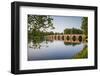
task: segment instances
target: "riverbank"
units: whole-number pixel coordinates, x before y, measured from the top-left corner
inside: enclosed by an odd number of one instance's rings
[[[77,59],[84,58],[88,58],[88,47],[84,47],[82,51],[80,53],[76,54],[74,58]]]

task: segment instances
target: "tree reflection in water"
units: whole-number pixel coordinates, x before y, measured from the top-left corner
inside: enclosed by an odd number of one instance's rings
[[[68,42],[64,42],[64,45],[69,46],[71,45],[74,46],[78,45],[82,42],[78,43],[74,43]]]
[[[30,40],[29,45],[29,47],[32,48],[36,49],[40,49],[41,45],[41,43],[45,40],[41,37],[35,36]]]

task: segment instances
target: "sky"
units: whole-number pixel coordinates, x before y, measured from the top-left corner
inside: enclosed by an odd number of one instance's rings
[[[79,28],[80,29],[82,21],[82,17],[76,16],[51,16],[53,19],[53,26],[56,28],[52,30],[51,29],[47,31],[59,32],[59,33],[63,32],[65,28]]]

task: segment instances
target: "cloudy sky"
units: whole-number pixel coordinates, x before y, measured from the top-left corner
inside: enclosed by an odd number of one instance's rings
[[[53,19],[53,24],[55,28],[55,29],[52,30],[54,32],[63,32],[65,28],[79,28],[80,29],[82,21],[82,17],[74,16],[51,16]],[[51,31],[51,30],[47,30],[50,31]]]

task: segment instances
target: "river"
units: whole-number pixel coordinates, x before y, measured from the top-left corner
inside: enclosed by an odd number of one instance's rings
[[[68,43],[61,40],[56,40],[52,41],[44,41],[40,43],[37,43],[35,46],[33,42],[28,43],[28,61],[39,60],[49,60],[64,59],[73,59],[75,55],[82,51],[83,47],[84,49],[85,44],[81,42],[79,43]]]

